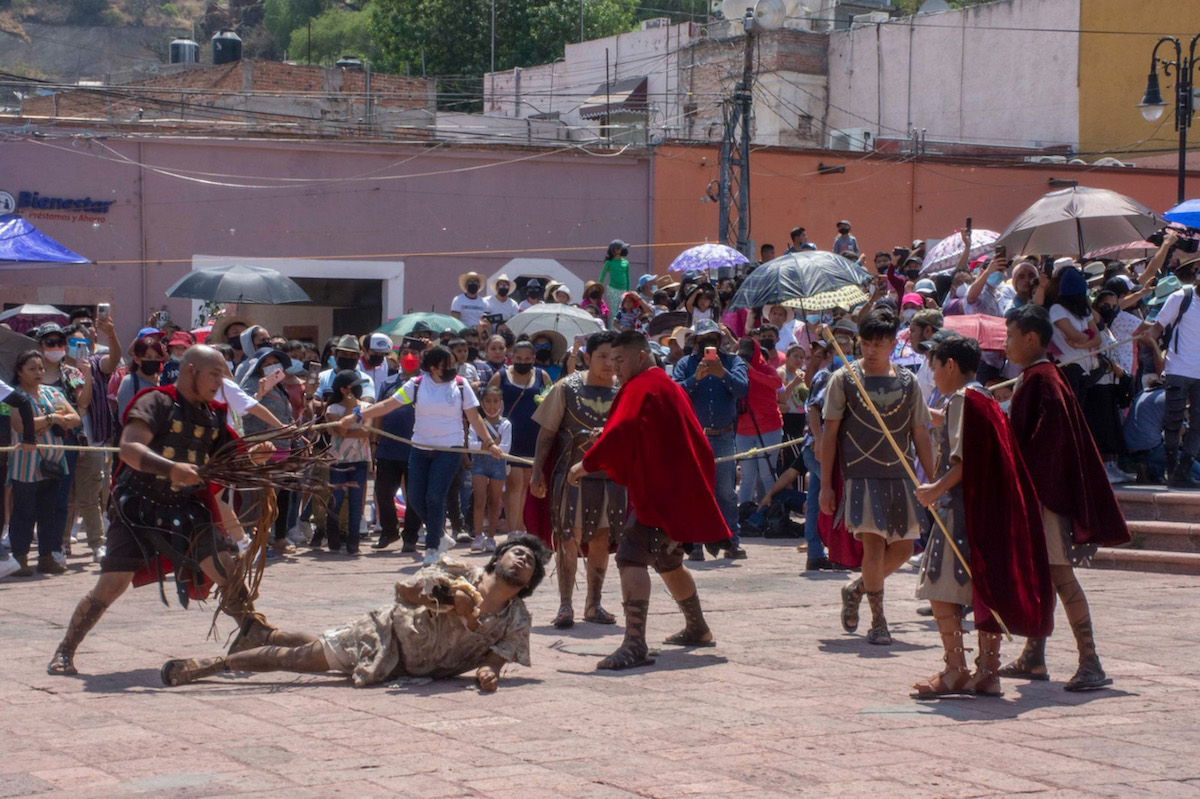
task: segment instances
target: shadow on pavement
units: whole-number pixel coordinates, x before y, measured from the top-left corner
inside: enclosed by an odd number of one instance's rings
[[[99,674],[81,674],[76,677],[84,683],[84,690],[89,693],[124,693],[134,689],[142,690],[163,688],[159,668],[145,668],[128,671]]]
[[[835,639],[818,639],[818,651],[834,654],[853,655],[866,659],[877,659],[894,657],[899,653],[934,649],[939,647],[928,644],[919,644],[911,643],[903,639],[904,633],[892,628],[893,641],[891,645],[874,645],[867,642],[865,635],[851,634]]]

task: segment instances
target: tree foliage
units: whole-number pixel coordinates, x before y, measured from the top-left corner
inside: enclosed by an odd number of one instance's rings
[[[266,0],[263,25],[274,38],[281,49],[286,47],[290,36],[297,28],[306,27],[309,20],[318,16],[325,9],[321,0]]]
[[[371,26],[371,14],[369,10],[352,11],[342,8],[331,8],[311,20],[311,62],[315,64],[332,65],[343,55],[350,55],[375,61],[375,51]],[[309,60],[309,28],[307,24],[292,30],[286,46],[289,58],[293,60]]]

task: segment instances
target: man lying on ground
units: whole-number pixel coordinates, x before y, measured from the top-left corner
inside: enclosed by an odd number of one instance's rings
[[[513,536],[501,546],[482,570],[447,558],[420,570],[409,580],[395,584],[395,602],[317,637],[299,636],[304,642],[293,646],[263,646],[220,657],[167,661],[160,672],[165,686],[180,686],[220,672],[244,671],[251,672],[286,671],[304,673],[335,671],[350,675],[357,688],[406,676],[452,677],[474,669],[480,689],[489,693],[498,687],[500,670],[507,661],[529,666],[529,635],[532,620],[523,602],[542,580],[549,551],[533,536]]]

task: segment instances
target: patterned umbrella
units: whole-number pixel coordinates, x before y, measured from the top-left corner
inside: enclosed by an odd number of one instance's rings
[[[961,233],[957,231],[939,241],[926,255],[920,273],[924,276],[952,270],[957,263],[963,250],[963,244]],[[971,229],[971,248],[968,260],[973,260],[981,256],[992,254],[999,234],[994,231]]]
[[[679,255],[671,264],[667,270],[681,272],[691,269],[704,271],[735,266],[748,263],[748,258],[736,249],[722,244],[705,243],[688,249]]]
[[[805,250],[786,254],[759,266],[744,280],[730,306],[733,310],[779,304],[792,308],[802,308],[810,310],[826,310],[836,307],[849,308],[866,301],[867,295],[861,287],[874,279],[872,275],[856,263],[829,252]]]
[[[67,313],[52,305],[38,304],[24,304],[0,313],[0,321],[8,324],[11,329],[18,333],[24,333],[30,331],[47,322],[52,322],[63,324],[69,321]]]
[[[945,315],[944,327],[959,333],[966,337],[975,339],[982,350],[994,352],[1003,352],[1007,333],[1005,318],[978,314],[960,315]]]

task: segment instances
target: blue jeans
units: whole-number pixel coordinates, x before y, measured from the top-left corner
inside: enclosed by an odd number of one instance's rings
[[[738,504],[754,501],[756,497],[762,497],[774,485],[775,477],[772,471],[772,460],[778,456],[776,451],[741,460],[742,479],[738,489]],[[737,434],[736,445],[738,453],[744,453],[755,447],[776,445],[782,442],[782,429],[761,434],[761,444],[758,436]]]
[[[344,539],[348,550],[356,549],[359,543],[362,512],[362,501],[367,472],[367,461],[345,463],[338,463],[330,465],[330,478],[331,496],[326,525],[327,535],[331,548],[338,546],[343,539],[339,527],[339,519],[343,501],[349,500],[347,530]]]
[[[67,509],[66,502],[60,501],[62,484],[68,481],[64,480],[42,480],[34,482],[12,481],[12,512],[9,525],[9,534],[13,555],[24,556],[29,553],[36,527],[39,555],[45,556],[62,551],[63,531]]]
[[[805,511],[805,536],[807,543],[807,559],[814,560],[826,557],[826,550],[818,532],[819,496],[821,489],[820,465],[810,446],[806,446],[801,454],[808,469],[808,484],[807,499]]]
[[[448,492],[455,474],[461,464],[461,455],[453,452],[436,452],[423,450],[413,447],[410,452],[406,499],[426,525],[426,550],[437,549],[444,533]]]
[[[735,460],[716,464],[715,487],[716,500],[723,517],[733,536],[732,545],[736,547],[740,544],[738,520],[736,487],[737,475],[737,464]],[[736,455],[735,434],[731,432],[718,436],[709,436],[708,440],[716,458]]]
[[[771,505],[783,504],[791,512],[804,512],[806,508],[806,492],[795,489],[783,489],[772,498]],[[767,508],[758,508],[752,515],[748,517],[745,523],[749,526],[761,529],[766,523]]]

